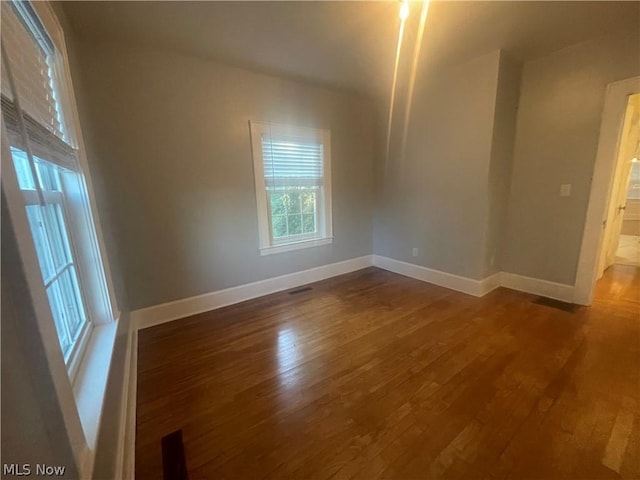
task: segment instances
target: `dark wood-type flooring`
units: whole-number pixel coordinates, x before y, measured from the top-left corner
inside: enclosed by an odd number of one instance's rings
[[[640,478],[640,268],[613,266],[598,284],[594,306],[570,312],[534,303],[535,296],[501,288],[480,299],[377,269],[370,268],[310,285],[314,288],[294,295],[284,292],[139,331],[136,463],[137,479],[162,479],[162,437],[181,428],[190,479],[446,479],[469,478],[593,479]]]

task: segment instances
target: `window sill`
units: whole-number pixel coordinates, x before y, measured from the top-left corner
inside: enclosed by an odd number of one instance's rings
[[[118,321],[113,321],[103,325],[96,325],[91,333],[84,357],[83,357],[73,385],[73,390],[80,419],[87,443],[91,451],[95,451],[96,440],[102,412],[107,381],[113,350]]]
[[[333,240],[333,237],[327,237],[323,238],[320,238],[284,244],[260,248],[260,252],[261,256],[282,253],[290,251],[314,247],[324,245],[331,244]]]

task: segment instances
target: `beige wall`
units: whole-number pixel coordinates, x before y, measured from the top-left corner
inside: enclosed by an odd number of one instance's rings
[[[402,155],[401,130],[404,113],[401,101],[394,114],[396,119],[388,163],[380,157],[377,207],[373,249],[376,254],[475,279],[483,278],[494,266],[489,265],[499,243],[504,214],[497,210],[491,213],[491,209],[504,203],[508,184],[513,128],[509,123],[514,115],[518,89],[519,68],[499,51],[495,51],[443,72],[421,71],[417,81],[407,138],[406,155]],[[419,255],[414,259],[411,252],[414,247],[419,249]],[[494,122],[502,127],[499,132],[494,132]]]
[[[123,271],[132,310],[364,255],[371,253],[373,175],[372,170],[373,141],[372,110],[368,101],[343,92],[319,88],[197,59],[170,54],[83,43],[80,48],[79,62],[88,117],[93,133],[92,143],[114,224],[114,234],[122,259]],[[250,119],[330,129],[332,140],[332,171],[334,244],[263,257],[259,256],[257,218],[248,124]]]
[[[571,47],[537,60],[525,63],[523,70],[505,243],[503,270],[536,278],[573,285],[575,278],[594,166],[606,84],[640,74],[638,50],[640,39],[637,33],[605,37]],[[560,184],[572,184],[571,197],[559,197]]]
[[[503,240],[506,227],[507,211],[513,161],[513,154],[520,89],[521,73],[521,64],[501,51],[497,85],[493,125],[491,153],[488,180],[488,217],[486,229],[485,249],[481,277],[485,277],[502,270],[502,261]]]

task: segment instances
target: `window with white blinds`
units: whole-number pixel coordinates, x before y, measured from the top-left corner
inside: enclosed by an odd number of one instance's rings
[[[330,173],[330,135],[329,131],[257,122],[251,122],[251,133],[253,149],[256,192],[258,213],[260,250],[262,254],[274,253],[332,242],[331,216]]]
[[[69,110],[70,105],[60,100],[71,98],[65,72],[64,57],[55,44],[31,4],[23,1],[3,1],[1,7],[2,68],[1,97],[2,115],[11,158],[21,202],[24,208],[53,322],[64,359],[72,379],[78,370],[84,350],[95,327],[113,320],[113,310],[89,200],[85,174],[81,170],[75,141],[68,132],[78,132],[78,128],[69,129],[63,119],[74,119]]]
[[[7,131],[12,143],[22,149],[26,149],[25,140],[22,134],[17,108],[18,102],[22,112],[22,120],[29,135],[32,151],[41,155],[50,152],[49,160],[65,168],[76,169],[75,143],[71,138],[65,125],[60,90],[58,86],[61,57],[46,32],[30,4],[26,2],[3,1],[1,6],[2,20],[2,45],[9,68],[3,64],[1,89],[2,105]]]

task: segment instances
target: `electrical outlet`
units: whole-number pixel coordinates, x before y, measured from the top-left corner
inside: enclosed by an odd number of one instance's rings
[[[413,248],[412,251],[412,255],[413,257],[417,257],[418,255],[418,248]]]
[[[571,184],[561,184],[560,187],[560,196],[563,197],[569,197],[571,194]]]

